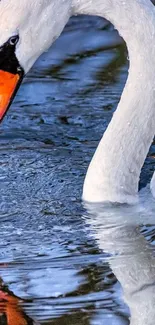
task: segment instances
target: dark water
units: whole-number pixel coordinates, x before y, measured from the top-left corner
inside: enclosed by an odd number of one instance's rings
[[[123,42],[111,25],[103,19],[94,17],[73,17],[62,34],[49,51],[42,56],[28,75],[0,129],[0,226],[0,275],[3,281],[0,293],[0,324],[6,324],[6,318],[9,325],[18,325],[33,324],[32,319],[42,324],[76,325],[129,324],[129,310],[122,297],[120,281],[125,292],[125,299],[133,313],[138,306],[139,313],[134,324],[144,324],[154,324],[153,308],[155,300],[154,290],[155,276],[155,264],[152,249],[148,245],[154,241],[154,202],[142,195],[142,205],[134,210],[120,207],[89,207],[89,215],[81,201],[82,186],[86,170],[101,136],[110,120],[118,102],[127,77],[128,66],[127,51]],[[151,149],[142,172],[141,186],[146,185],[152,175],[154,162],[154,145]],[[140,310],[146,311],[146,317]],[[148,244],[144,239],[143,234],[147,238]]]

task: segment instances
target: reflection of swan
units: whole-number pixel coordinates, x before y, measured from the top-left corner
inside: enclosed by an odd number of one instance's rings
[[[39,323],[34,321],[28,316],[26,314],[22,309],[21,305],[19,304],[23,301],[21,299],[17,297],[11,292],[5,287],[7,286],[0,285],[0,324],[15,325],[39,325]],[[1,278],[0,281],[1,283]]]
[[[102,207],[87,205],[87,208],[90,214],[86,221],[90,226],[99,245],[99,248],[113,255],[109,260],[111,268],[122,286],[125,299],[130,309],[131,315],[131,325],[154,325],[155,313],[155,258],[151,249],[151,248],[134,223],[137,216],[137,211],[133,209],[133,217],[131,222],[131,210],[126,207]]]
[[[103,16],[112,22],[126,41],[130,57],[130,64],[129,77],[116,112],[98,147],[88,170],[84,185],[83,198],[88,201],[103,201],[134,202],[137,200],[137,194],[140,171],[154,135],[155,126],[154,109],[155,105],[154,84],[154,77],[155,53],[153,44],[155,39],[155,15],[154,8],[150,0],[93,0],[89,1],[85,0],[40,0],[39,2],[32,0],[17,1],[9,0],[6,5],[5,1],[0,1],[0,44],[1,48],[0,57],[0,118],[2,119],[23,76],[31,67],[40,54],[45,51],[58,36],[71,15],[80,13],[85,14],[92,14]]]

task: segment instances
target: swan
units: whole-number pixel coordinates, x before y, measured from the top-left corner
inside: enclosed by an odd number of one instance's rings
[[[128,78],[116,111],[96,150],[93,158],[89,166],[84,183],[83,192],[83,200],[91,202],[102,202],[106,201],[132,204],[138,202],[138,186],[141,169],[154,136],[155,130],[155,86],[154,88],[155,74],[154,70],[155,64],[155,51],[154,47],[155,35],[155,10],[153,5],[150,0],[38,0],[0,0],[0,7],[0,120],[2,120],[8,109],[19,87],[24,76],[30,69],[39,56],[50,47],[53,42],[61,33],[69,18],[73,15],[81,14],[96,15],[102,16],[111,22],[126,42],[129,54],[130,64]],[[155,177],[153,177],[151,184],[151,191],[155,195]]]

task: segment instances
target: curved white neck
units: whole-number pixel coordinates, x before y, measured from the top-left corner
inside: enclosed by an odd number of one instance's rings
[[[73,0],[76,13],[90,14],[103,16],[112,22],[126,42],[128,48],[130,59],[130,66],[128,79],[116,111],[113,116],[112,120],[102,138],[88,169],[84,185],[83,194],[83,199],[92,202],[110,201],[115,202],[126,202],[131,203],[136,202],[137,198],[138,186],[141,169],[147,154],[155,133],[155,86],[154,88],[155,76],[154,70],[155,62],[155,51],[154,47],[155,39],[155,13],[154,8],[150,0],[110,0],[93,0],[89,1],[83,0]]]

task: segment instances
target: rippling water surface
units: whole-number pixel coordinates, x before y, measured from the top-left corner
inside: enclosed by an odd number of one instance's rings
[[[130,308],[133,324],[154,324],[155,282],[155,264],[153,251],[155,222],[154,218],[155,204],[146,191],[142,192],[139,207],[113,206],[83,206],[81,199],[82,186],[87,167],[101,136],[110,120],[118,102],[127,77],[128,65],[126,48],[118,34],[108,22],[100,18],[92,17],[73,17],[58,40],[54,43],[51,49],[41,57],[28,75],[0,129],[0,237],[0,274],[1,278],[0,303],[0,324],[18,325],[33,324],[47,324],[116,325],[129,323]],[[151,149],[142,172],[140,186],[146,185],[152,175],[154,160],[154,144]]]

